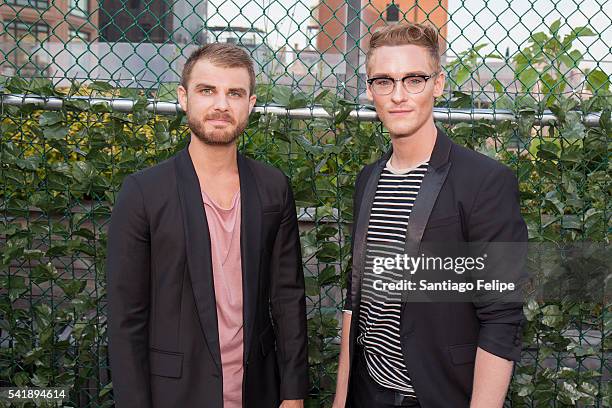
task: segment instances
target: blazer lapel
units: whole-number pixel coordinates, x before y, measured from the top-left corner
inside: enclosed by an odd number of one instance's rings
[[[436,140],[429,162],[428,170],[424,176],[408,220],[407,230],[404,253],[410,256],[417,256],[421,243],[425,228],[442,187],[448,175],[451,165],[449,158],[450,150],[452,145],[450,139],[439,128]],[[414,296],[408,291],[402,292],[402,310],[405,310],[408,296]],[[415,275],[410,275],[407,279],[411,279]],[[406,326],[401,329],[407,330]]]
[[[256,181],[245,157],[238,154],[238,167],[240,175],[241,203],[241,249],[243,284],[243,302],[244,362],[248,359],[252,341],[255,316],[258,302],[259,284],[261,230],[261,219],[262,209]]]
[[[370,215],[379,179],[385,164],[393,151],[390,150],[377,162],[368,179],[361,198],[359,211],[353,239],[359,236],[359,240],[354,242],[353,249],[352,284],[351,297],[353,306],[358,308],[361,296],[361,280],[365,266],[367,239],[367,232]]]
[[[426,226],[440,191],[445,181],[451,166],[449,159],[451,144],[450,139],[438,128],[438,133],[429,163],[428,169],[423,178],[421,186],[415,201],[408,221],[406,241],[405,249],[407,254],[415,254],[418,250]]]
[[[179,197],[182,210],[184,227],[188,267],[198,314],[203,334],[214,361],[218,368],[221,369],[221,363],[216,306],[209,231],[199,182],[192,162],[186,147],[177,156],[175,160]]]

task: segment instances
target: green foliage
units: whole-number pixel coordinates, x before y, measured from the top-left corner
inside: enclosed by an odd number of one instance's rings
[[[112,396],[107,367],[104,274],[106,230],[115,195],[126,175],[164,160],[185,146],[188,135],[183,116],[163,117],[148,112],[143,94],[97,82],[85,89],[76,83],[67,91],[54,89],[47,82],[10,79],[4,87],[17,94],[33,89],[44,95],[117,95],[135,100],[134,113],[112,112],[105,103],[91,106],[83,101],[67,102],[61,111],[41,111],[32,106],[4,106],[0,118],[0,177],[2,181],[0,231],[0,385],[69,387],[74,406],[112,406]],[[350,270],[350,227],[355,176],[364,165],[378,159],[389,143],[381,124],[361,122],[348,115],[355,105],[324,91],[314,99],[332,116],[328,119],[293,120],[273,115],[253,114],[239,148],[247,155],[280,167],[290,178],[302,222],[301,235],[309,310],[309,356],[312,391],[308,406],[329,406],[334,391],[337,362],[340,311],[346,277]],[[610,100],[605,94],[583,101],[557,97],[549,99],[548,107],[559,117],[557,123],[533,127],[537,107],[516,106],[517,121],[494,123],[483,121],[461,123],[444,127],[455,141],[502,161],[515,170],[520,184],[522,213],[528,225],[530,240],[542,242],[608,241],[610,221],[610,181],[609,170]],[[580,404],[610,406],[609,391],[602,376],[611,345],[607,334],[612,328],[609,305],[532,301],[526,305],[525,358],[517,368],[508,398],[515,407],[565,407]],[[260,85],[257,90],[260,101],[298,108],[310,104],[307,95],[286,88]],[[534,44],[541,44],[542,51],[530,50],[538,59],[571,45],[572,39],[589,32],[576,29],[571,35],[550,44],[540,35],[533,35]],[[600,127],[584,127],[580,114],[601,110]],[[170,99],[170,88],[158,90],[160,98]],[[605,83],[597,73],[592,75],[593,83]],[[456,93],[456,102],[471,95]],[[594,332],[600,341],[587,341]]]
[[[568,83],[567,79],[572,70],[578,68],[584,57],[580,51],[574,48],[575,41],[583,37],[595,36],[596,34],[587,26],[573,28],[570,33],[562,37],[559,32],[562,20],[557,20],[550,25],[549,32],[537,32],[532,34],[529,39],[529,45],[520,50],[514,57],[515,71],[523,91],[528,93],[535,92],[542,98],[542,106],[549,107],[555,104],[566,90]],[[588,72],[586,86],[593,94],[606,95],[610,98],[609,89],[609,78],[603,71],[596,69]]]
[[[480,108],[488,104],[496,108],[518,110],[528,109],[540,114],[547,110],[565,102],[570,94],[574,101],[582,99],[585,105],[595,102],[587,96],[595,94],[597,102],[609,106],[612,100],[609,75],[598,67],[585,70],[579,66],[584,60],[584,56],[575,46],[583,38],[597,35],[588,27],[576,27],[563,37],[560,33],[561,20],[557,20],[549,26],[548,32],[534,32],[529,38],[526,46],[521,47],[512,58],[506,56],[506,63],[513,71],[515,84],[504,84],[496,77],[503,69],[493,70],[493,75],[487,84],[482,82],[481,71],[489,66],[492,60],[505,60],[498,52],[485,54],[481,51],[489,44],[478,44],[460,53],[446,65],[451,96],[437,102],[439,106],[459,108]],[[493,87],[493,97],[483,98],[479,93],[487,86]],[[584,82],[580,84],[571,84],[571,77],[579,73],[584,75]],[[475,81],[475,85],[469,84],[470,80]],[[588,112],[598,110],[587,108]],[[461,91],[469,89],[469,93]]]

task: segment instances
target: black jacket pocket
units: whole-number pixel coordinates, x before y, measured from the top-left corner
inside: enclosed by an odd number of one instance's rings
[[[262,212],[265,213],[276,213],[280,212],[280,205],[278,204],[273,204],[271,205],[264,205],[262,208]]]
[[[182,374],[183,357],[183,353],[171,352],[153,349],[150,349],[149,355],[150,369],[150,373],[153,375],[175,378],[180,378]]]

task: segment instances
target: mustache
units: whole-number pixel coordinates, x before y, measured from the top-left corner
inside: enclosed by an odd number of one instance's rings
[[[227,121],[231,123],[234,123],[234,119],[230,114],[226,113],[213,113],[205,116],[204,120],[222,120]]]

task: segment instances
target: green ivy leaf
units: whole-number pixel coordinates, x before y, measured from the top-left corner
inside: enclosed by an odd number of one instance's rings
[[[122,98],[133,99],[137,99],[141,97],[141,92],[139,89],[129,88],[119,88],[119,96]]]
[[[305,107],[308,105],[308,100],[307,96],[303,93],[301,92],[297,92],[299,93],[292,93],[290,99],[288,106],[289,109],[293,109]]]
[[[461,86],[470,76],[472,71],[469,66],[463,65],[461,65],[458,69],[455,75],[454,81],[457,86]]]
[[[49,384],[49,375],[48,370],[39,369],[33,376],[32,379],[32,385],[43,388],[43,387],[47,387]]]
[[[5,83],[6,88],[12,93],[20,94],[23,93],[27,93],[28,89],[28,85],[26,81],[22,78],[17,76],[13,76],[7,81]]]
[[[71,299],[75,298],[78,295],[85,289],[87,282],[88,281],[76,279],[61,279],[56,282],[62,289],[68,298]]]
[[[559,328],[563,320],[563,315],[557,305],[549,305],[542,308],[542,315],[543,313],[542,323],[550,327],[555,328]]]
[[[530,299],[524,307],[524,312],[525,318],[529,321],[533,321],[534,319],[538,314],[540,310],[539,305],[534,299]]]
[[[275,86],[272,90],[273,101],[278,104],[284,107],[288,107],[291,103],[292,93],[290,88],[286,86]]]
[[[531,90],[535,84],[539,81],[540,77],[540,73],[534,68],[530,66],[525,68],[525,69],[518,73],[518,78],[522,85],[524,90]]]
[[[32,78],[28,86],[30,93],[45,96],[51,96],[56,95],[55,88],[51,80],[44,78]]]
[[[312,297],[319,296],[320,294],[320,287],[318,283],[318,281],[316,277],[308,276],[306,277],[305,278],[305,290],[306,296]]]
[[[30,274],[30,277],[33,283],[38,284],[54,280],[57,276],[57,272],[54,266],[49,262],[48,263],[36,265],[32,270]]]
[[[325,242],[320,245],[320,249],[316,253],[317,258],[319,262],[326,263],[330,263],[334,262],[337,258],[339,253],[339,245],[334,242]]]
[[[108,82],[100,81],[93,81],[89,86],[89,88],[95,91],[104,92],[108,92],[114,89],[112,85],[111,86]]]
[[[66,138],[69,131],[69,127],[64,126],[53,125],[55,126],[46,127],[43,131],[44,137],[48,140],[62,140]]]
[[[321,104],[322,102],[323,101],[328,98],[330,94],[330,90],[328,89],[323,89],[323,90],[319,92],[316,96],[314,100],[314,104]]]
[[[558,33],[559,29],[561,25],[561,19],[557,19],[551,24],[550,29],[550,33],[554,36],[556,36]]]
[[[61,112],[44,112],[40,115],[39,122],[40,126],[49,126],[61,124],[65,121],[65,115]]]
[[[84,161],[80,161],[73,163],[71,174],[74,179],[81,183],[88,183],[96,174],[96,170],[90,162]]]
[[[20,371],[14,375],[12,380],[15,385],[19,387],[23,387],[29,385],[30,385],[30,374],[26,372]]]
[[[603,70],[595,69],[588,72],[586,78],[586,86],[592,93],[606,92],[610,90],[610,78]]]
[[[336,269],[334,265],[329,265],[323,269],[319,274],[318,278],[318,282],[321,287],[335,283],[337,283],[339,277],[336,273]]]
[[[0,279],[1,284],[0,287],[8,288],[9,299],[12,303],[19,298],[24,293],[28,290],[26,283],[25,278],[21,276],[10,275]]]

